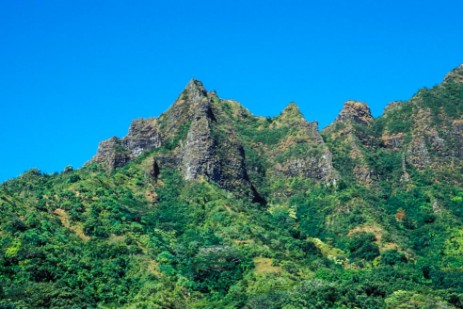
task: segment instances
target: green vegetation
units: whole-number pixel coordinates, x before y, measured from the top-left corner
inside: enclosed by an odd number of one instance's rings
[[[143,177],[140,162],[133,162],[110,176],[93,166],[54,176],[44,175],[34,170],[3,184],[0,197],[1,218],[1,303],[3,307],[70,307],[74,305],[92,307],[99,305],[111,307],[211,307],[287,308],[344,306],[371,307],[390,307],[401,301],[420,304],[437,303],[460,306],[463,299],[463,285],[461,281],[461,218],[449,212],[435,214],[432,221],[427,216],[432,213],[429,197],[446,185],[416,187],[413,191],[390,192],[381,198],[357,185],[344,185],[335,189],[318,185],[296,192],[288,199],[273,198],[274,205],[266,211],[207,182],[186,183],[175,170],[162,170],[158,185]],[[155,205],[145,200],[143,189],[153,186],[160,199]],[[445,203],[461,203],[461,189],[455,187],[457,194]],[[396,214],[402,210],[405,214],[399,221]],[[349,233],[355,227],[363,227],[353,234]],[[373,222],[383,227],[375,231]]]
[[[215,144],[207,144],[203,153],[215,155],[205,165],[226,166],[215,161],[223,158],[232,164],[231,169],[243,169],[242,179],[221,179],[225,173],[219,175],[215,182],[203,175],[189,182],[183,178],[182,145],[190,129],[188,93],[184,94],[182,106],[188,112],[175,114],[184,123],[165,122],[177,133],[168,136],[160,148],[147,152],[110,172],[101,165],[94,163],[79,169],[68,167],[61,173],[46,175],[35,169],[0,185],[0,308],[381,308],[463,308],[463,160],[458,150],[462,139],[452,121],[461,119],[463,94],[462,85],[449,82],[428,90],[422,90],[410,101],[399,105],[371,123],[338,122],[323,133],[324,142],[312,126],[303,121],[295,105],[291,105],[284,114],[274,118],[254,117],[234,103],[213,98],[211,132],[199,136],[206,140],[210,135]],[[297,169],[321,167],[334,169],[325,179],[297,174]],[[240,194],[245,185],[253,186],[249,190],[262,196],[266,203],[253,203],[250,194]],[[401,133],[406,137],[396,145],[387,144],[382,135]],[[235,156],[243,155],[242,160],[228,157],[236,147]],[[291,164],[291,174],[285,173],[284,164]],[[230,188],[222,185],[225,180],[230,180]]]

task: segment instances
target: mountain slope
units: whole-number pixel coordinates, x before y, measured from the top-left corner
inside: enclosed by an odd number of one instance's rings
[[[320,133],[316,122],[307,122],[293,102],[274,118],[255,116],[236,101],[220,99],[215,92],[208,92],[198,80],[192,80],[170,108],[159,117],[132,121],[127,136],[101,141],[96,155],[80,170],[69,168],[58,174],[48,176],[35,169],[1,185],[0,192],[0,283],[0,306],[7,308],[92,307],[191,308],[258,308],[349,307],[394,308],[406,305],[417,307],[448,308],[463,306],[462,262],[463,222],[463,70],[461,66],[449,73],[440,85],[419,91],[410,101],[391,103],[380,118],[374,119],[365,103],[347,101],[334,122]]]

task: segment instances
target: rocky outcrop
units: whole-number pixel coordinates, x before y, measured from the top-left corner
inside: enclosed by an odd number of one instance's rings
[[[343,149],[343,154],[337,153],[337,155],[346,156],[350,157],[350,165],[348,173],[354,176],[357,181],[364,184],[370,184],[372,181],[371,175],[374,173],[368,162],[365,152],[372,148],[376,143],[373,137],[368,130],[374,121],[369,107],[364,103],[356,101],[347,101],[333,123],[327,127],[322,132],[323,136],[329,141],[328,145],[332,147],[333,151],[338,151],[339,147]],[[345,169],[348,167],[344,166],[341,168]]]
[[[331,139],[343,138],[349,135],[354,135],[362,145],[369,147],[376,143],[373,139],[373,137],[368,131],[374,121],[374,119],[367,104],[357,101],[350,100],[344,103],[343,107],[333,123],[323,130],[323,134],[329,134]]]
[[[325,150],[321,153],[309,153],[304,157],[300,158],[298,157],[290,158],[281,163],[276,164],[274,168],[277,173],[289,177],[300,177],[309,178],[315,180],[322,180],[328,182],[336,179],[336,174],[332,165],[332,156],[330,152]]]
[[[304,117],[299,108],[294,102],[292,102],[286,106],[280,114],[274,121],[275,123],[288,126],[289,125],[294,125],[298,126],[301,125],[305,125],[307,122]]]
[[[184,147],[182,161],[182,167],[183,175],[186,180],[195,180],[202,176],[209,180],[212,180],[217,182],[220,180],[221,174],[219,163],[214,153],[214,141],[212,137],[211,122],[212,120],[210,116],[212,114],[209,103],[206,103],[199,108],[196,116],[190,126]]]
[[[135,158],[141,154],[145,151],[149,151],[157,148],[162,145],[162,141],[161,134],[157,120],[152,118],[148,119],[140,119],[133,121],[129,129],[128,135],[121,141],[125,147],[131,154],[131,158]]]
[[[341,122],[352,121],[359,124],[366,125],[370,125],[374,119],[371,114],[370,108],[364,103],[356,101],[351,101],[346,102],[343,107],[343,108],[337,117],[335,122]]]
[[[191,122],[197,115],[199,109],[203,108],[204,104],[208,104],[216,95],[212,93],[208,93],[200,81],[192,79],[187,85],[175,102],[167,111],[159,117],[159,121],[162,125],[162,130],[165,134],[165,140],[171,140],[176,139],[182,132],[182,127]]]
[[[282,140],[269,151],[276,163],[272,168],[274,174],[288,177],[300,177],[329,182],[337,178],[337,173],[334,168],[332,162],[332,155],[319,133],[317,122],[309,122],[305,119],[297,106],[291,102],[274,121],[275,125],[280,128],[286,127],[289,132],[288,136]]]
[[[245,161],[245,153],[232,124],[225,118],[225,114],[222,109],[221,102],[215,102],[211,97],[208,101],[204,100],[198,101],[195,107],[196,111],[181,151],[181,169],[184,179],[189,181],[201,179],[214,182],[223,188],[233,192],[238,193],[243,196],[248,196],[256,202],[265,203],[250,181],[247,173]]]
[[[108,170],[112,170],[118,167],[120,167],[139,156],[145,151],[149,151],[159,147],[162,145],[162,139],[158,124],[156,119],[139,119],[132,122],[127,136],[121,139],[116,137],[103,141],[100,143],[96,154],[89,163],[102,163]]]
[[[130,154],[127,150],[123,145],[122,141],[117,137],[113,137],[109,139],[101,142],[98,147],[97,153],[92,159],[89,163],[100,163],[104,165],[108,170],[112,170],[118,167],[125,165],[130,159]]]
[[[128,135],[121,139],[115,138],[101,142],[96,155],[92,159],[89,163],[102,163],[110,170],[124,165],[128,162],[136,158],[144,152],[153,150],[162,146],[167,141],[176,140],[182,127],[190,122],[201,107],[206,103],[210,101],[209,95],[203,86],[201,82],[193,79],[187,85],[182,93],[169,110],[158,118],[138,119],[133,121],[129,129]]]

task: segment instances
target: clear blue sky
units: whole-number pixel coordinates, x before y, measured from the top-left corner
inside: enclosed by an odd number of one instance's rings
[[[62,170],[67,165],[81,167],[96,151],[98,142],[114,135],[124,137],[132,119],[159,115],[169,107],[192,77],[202,80],[208,90],[217,90],[220,97],[238,100],[256,115],[275,116],[292,100],[297,103],[308,120],[318,120],[321,129],[333,120],[347,99],[366,101],[376,116],[380,115],[385,105],[390,101],[410,98],[420,87],[430,87],[440,82],[446,73],[463,62],[462,17],[463,1],[406,1],[306,1],[255,1],[249,0],[197,1],[41,1],[1,0],[0,5],[0,140],[0,181],[14,177],[33,167],[49,173]]]

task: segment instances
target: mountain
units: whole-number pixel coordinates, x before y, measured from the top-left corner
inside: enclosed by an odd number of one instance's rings
[[[297,308],[463,308],[463,74],[463,65],[448,74],[440,84],[428,89],[421,89],[408,101],[390,103],[380,117],[374,118],[365,102],[347,101],[332,124],[320,131],[317,122],[307,122],[296,104],[291,103],[276,117],[255,116],[236,101],[221,99],[216,92],[208,92],[200,81],[192,79],[170,108],[159,117],[134,120],[124,138],[113,137],[100,143],[94,157],[81,169],[68,168],[51,176],[34,169],[0,185],[0,308]]]

